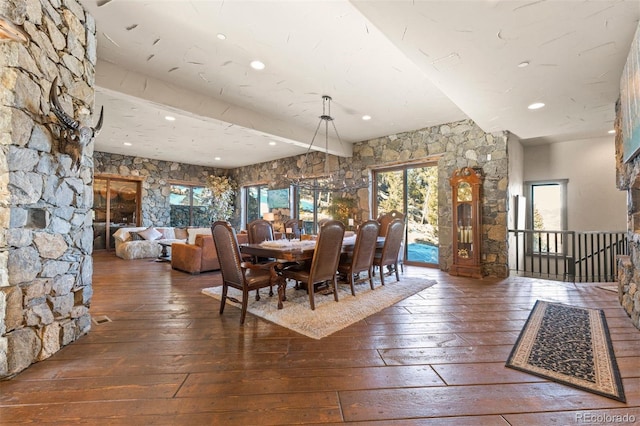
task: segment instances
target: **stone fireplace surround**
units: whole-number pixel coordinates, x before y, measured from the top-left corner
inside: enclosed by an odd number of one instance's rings
[[[618,263],[618,289],[619,301],[636,328],[640,329],[640,292],[638,288],[640,281],[640,155],[625,163],[623,159],[624,148],[622,127],[623,113],[620,100],[616,103],[615,135],[616,168],[617,188],[627,191],[627,228],[629,248],[629,256],[619,256]],[[640,47],[640,23],[637,28],[630,52],[627,58],[627,62],[638,59]]]

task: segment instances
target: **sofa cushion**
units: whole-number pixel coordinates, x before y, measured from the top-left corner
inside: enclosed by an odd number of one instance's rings
[[[144,240],[144,238],[137,232],[129,232],[129,241],[135,241]]]
[[[139,235],[146,240],[152,241],[155,240],[163,238],[163,234],[159,231],[153,227],[150,227],[146,229],[137,233]]]
[[[174,238],[176,239],[183,240],[187,240],[188,237],[187,228],[174,228]]]
[[[189,228],[187,229],[188,235],[187,243],[190,244],[194,244],[197,235],[212,235],[211,230],[211,228]]]
[[[173,227],[156,227],[156,231],[157,229],[162,235],[161,240],[172,240],[177,239],[175,236],[175,232]]]
[[[132,227],[128,228],[122,227],[124,228],[120,228],[112,235],[115,239],[120,241],[123,242],[130,240],[130,233],[133,232],[137,232],[142,231],[146,229],[145,227]]]

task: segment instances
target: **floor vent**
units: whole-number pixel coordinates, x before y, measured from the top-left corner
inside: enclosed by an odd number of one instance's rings
[[[101,315],[103,316],[98,316],[92,317],[92,322],[97,325],[104,324],[102,323],[112,322],[112,320],[105,315]]]

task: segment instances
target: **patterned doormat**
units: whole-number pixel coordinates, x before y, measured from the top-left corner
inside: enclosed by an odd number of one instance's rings
[[[612,347],[605,316],[603,310],[583,308],[537,300],[535,305],[505,365],[512,368],[620,401],[626,402],[622,383]]]

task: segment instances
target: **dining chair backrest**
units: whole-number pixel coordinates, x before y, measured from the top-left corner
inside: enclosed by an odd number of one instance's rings
[[[270,241],[274,240],[274,233],[272,224],[268,221],[263,219],[257,219],[247,224],[248,242],[251,244],[256,244],[260,243],[264,241]]]
[[[319,235],[321,231],[324,224],[332,220],[333,219],[327,218],[322,218],[324,219],[320,219],[317,224],[317,228],[316,233]]]
[[[299,220],[294,218],[292,219],[288,219],[284,224],[285,233],[287,229],[291,229],[291,234],[293,234],[293,238],[300,238],[300,229]]]
[[[369,220],[359,226],[353,253],[351,264],[351,269],[353,273],[357,272],[366,271],[371,267],[375,253],[377,240],[379,229],[379,225],[377,221],[373,220]]]
[[[400,219],[404,221],[405,215],[397,210],[393,210],[379,216],[377,220],[380,224],[379,235],[382,236],[386,236],[387,234],[388,226],[392,221],[396,219]]]
[[[377,263],[381,265],[397,264],[399,252],[404,236],[404,221],[401,219],[394,219],[388,226],[383,247],[381,253],[380,259]]]
[[[229,282],[239,286],[243,286],[244,278],[241,266],[241,257],[236,236],[235,231],[227,221],[215,221],[212,226],[212,233],[219,261],[223,281]]]
[[[311,282],[316,283],[329,280],[334,280],[336,275],[339,260],[345,231],[345,227],[342,222],[335,220],[329,220],[324,223],[318,237],[312,260],[309,276]]]

